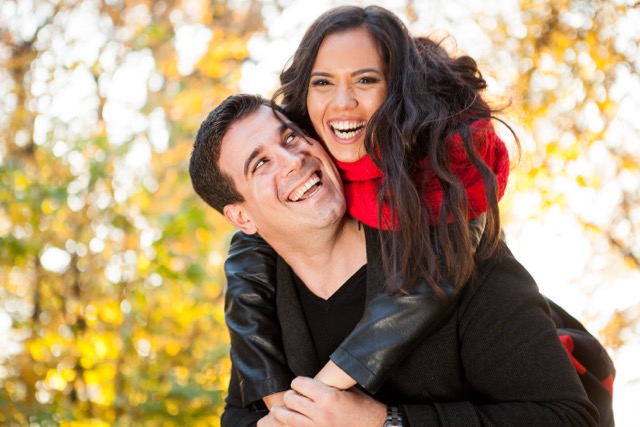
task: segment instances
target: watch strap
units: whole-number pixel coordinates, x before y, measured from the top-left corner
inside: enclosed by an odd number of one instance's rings
[[[397,406],[387,406],[387,417],[382,427],[403,427],[402,418],[402,414]]]

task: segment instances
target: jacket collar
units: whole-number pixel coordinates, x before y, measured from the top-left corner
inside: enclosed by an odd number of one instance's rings
[[[282,258],[278,255],[277,265],[276,306],[281,329],[285,356],[290,369],[297,376],[313,377],[320,369],[320,365],[300,301],[293,278],[293,272]]]
[[[284,350],[287,362],[294,375],[301,376],[314,377],[321,368],[295,285],[293,279],[293,273],[291,269],[282,258],[278,256],[277,268],[276,305],[281,329]],[[364,225],[367,251],[366,298],[366,305],[377,295],[384,290],[384,277],[382,269],[378,231]]]

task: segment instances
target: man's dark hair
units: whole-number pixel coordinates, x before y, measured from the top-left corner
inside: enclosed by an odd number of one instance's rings
[[[220,169],[219,162],[222,140],[232,126],[256,112],[263,106],[271,107],[270,102],[259,95],[240,94],[230,96],[217,106],[202,123],[196,135],[190,160],[189,171],[193,187],[197,194],[209,205],[221,213],[225,205],[245,201],[238,191],[232,179]]]

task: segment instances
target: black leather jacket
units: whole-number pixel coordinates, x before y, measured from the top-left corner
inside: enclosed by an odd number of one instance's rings
[[[245,407],[251,405],[268,395],[289,389],[294,375],[287,366],[282,349],[282,339],[276,313],[275,296],[275,252],[262,238],[238,232],[233,236],[225,266],[227,286],[225,297],[225,317],[231,340],[231,358],[239,379],[240,393]],[[331,356],[331,360],[369,392],[375,393],[384,381],[387,375],[418,342],[434,330],[446,316],[458,291],[448,283],[443,283],[441,287],[447,295],[447,303],[433,295],[425,283],[409,295],[399,293],[393,296],[383,293],[374,298],[365,309],[363,317],[354,330]],[[486,216],[483,215],[469,222],[474,248],[478,245],[484,231]]]

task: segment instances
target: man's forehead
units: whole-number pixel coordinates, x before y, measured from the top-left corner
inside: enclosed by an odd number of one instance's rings
[[[261,137],[271,137],[278,136],[292,126],[291,122],[278,112],[274,112],[270,107],[262,106],[260,108],[248,116],[237,122],[233,125],[228,133],[241,133],[246,138],[253,140],[261,139]]]
[[[280,143],[281,135],[285,128],[282,124],[276,117],[272,109],[266,106],[260,106],[260,108],[232,125],[223,138],[220,155],[221,157],[221,169],[227,173],[240,176],[244,175],[243,171],[246,167],[246,163],[250,157],[254,157],[267,146],[273,144]]]

